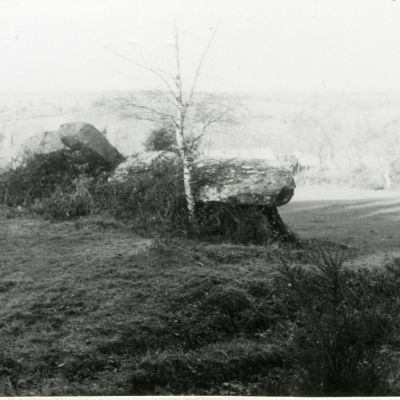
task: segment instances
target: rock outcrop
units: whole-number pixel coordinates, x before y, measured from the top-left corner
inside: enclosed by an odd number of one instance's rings
[[[64,144],[62,142],[58,131],[46,131],[42,133],[31,137],[27,139],[24,143],[22,147],[22,153],[41,154],[47,154],[52,152],[61,150],[65,148]]]
[[[80,123],[77,122],[73,123],[67,123],[62,125],[58,131],[58,133],[63,144],[68,148],[75,150],[87,149],[99,155],[112,164],[118,165],[124,158],[93,125],[86,123]]]
[[[118,166],[115,170],[114,173],[110,179],[110,181],[123,181],[127,177],[130,172],[132,168],[137,168],[145,170],[149,168],[153,162],[157,160],[160,161],[173,160],[178,162],[177,156],[175,153],[167,151],[150,151],[148,152],[143,152],[134,154],[128,157],[121,163]]]
[[[94,126],[87,123],[76,122],[64,124],[56,131],[48,131],[32,137],[27,140],[23,146],[23,152],[27,152],[33,154],[45,154],[65,149],[78,150],[88,150],[100,156],[112,165],[118,165],[124,158]]]

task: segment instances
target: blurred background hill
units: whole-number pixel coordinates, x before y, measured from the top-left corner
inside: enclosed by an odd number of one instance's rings
[[[388,92],[373,92],[369,93],[323,94],[295,94],[285,93],[265,95],[257,94],[220,94],[221,102],[225,99],[241,104],[232,123],[218,124],[211,128],[201,145],[202,152],[209,155],[213,154],[254,158],[280,158],[284,155],[295,155],[311,172],[312,177],[324,170],[324,179],[351,179],[351,175],[358,171],[361,186],[374,189],[389,188],[396,184],[397,160],[400,149],[400,93]],[[141,120],[122,112],[118,107],[116,99],[130,96],[133,92],[115,91],[3,93],[0,97],[0,158],[2,167],[6,166],[21,150],[25,141],[30,137],[45,131],[58,129],[62,123],[80,121],[91,123],[104,133],[113,145],[125,156],[143,150],[143,144],[150,131],[159,125],[153,122]],[[142,92],[136,90],[135,95],[140,97]],[[364,175],[368,175],[367,183]]]

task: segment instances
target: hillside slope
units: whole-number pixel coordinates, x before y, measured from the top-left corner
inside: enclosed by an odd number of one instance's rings
[[[213,127],[203,142],[204,148],[227,150],[243,148],[270,148],[275,154],[299,152],[308,153],[321,157],[339,157],[340,165],[344,161],[352,161],[362,152],[367,151],[378,156],[383,156],[378,153],[386,150],[380,144],[380,138],[384,136],[393,141],[390,137],[398,131],[400,110],[400,95],[396,93],[322,94],[272,94],[219,94],[221,102],[226,101],[238,106],[238,110],[232,123]],[[145,138],[156,123],[134,118],[122,112],[116,104],[116,98],[129,96],[131,92],[42,93],[3,93],[0,97],[0,166],[5,163],[11,154],[16,152],[25,139],[37,133],[57,129],[63,123],[81,121],[93,124],[101,131],[106,130],[109,141],[125,155],[142,150]],[[372,146],[367,145],[371,140],[375,141]]]

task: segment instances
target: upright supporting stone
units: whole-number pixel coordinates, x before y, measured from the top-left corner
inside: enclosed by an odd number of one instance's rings
[[[298,240],[294,234],[288,230],[287,226],[286,226],[281,217],[276,206],[271,207],[262,207],[262,213],[266,216],[269,223],[271,227],[272,231],[276,236],[277,238],[286,242],[292,242],[298,243]]]

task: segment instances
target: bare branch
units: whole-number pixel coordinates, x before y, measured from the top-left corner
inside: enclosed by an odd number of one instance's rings
[[[215,115],[216,116],[210,117],[208,120],[207,119],[203,125],[202,132],[205,133],[209,127],[218,122],[222,122],[223,118],[228,115],[232,110],[233,112],[233,108],[230,107],[226,109]]]
[[[215,115],[210,117],[204,121],[200,132],[197,136],[191,139],[191,143],[189,148],[189,152],[191,152],[194,148],[197,143],[207,134],[207,130],[214,124],[222,122],[227,115],[234,110],[234,109],[233,105],[232,107],[228,107]]]
[[[172,99],[166,96],[165,97],[165,92],[161,90],[155,89],[154,89],[148,93],[152,95],[152,97],[157,97],[155,96],[161,97],[164,99],[162,100],[169,104],[175,109],[179,110],[179,107],[176,101],[176,99],[175,97],[173,101]]]
[[[142,119],[151,121],[158,120],[168,120],[177,126],[177,122],[174,115],[159,110],[153,107],[146,105],[142,103],[136,99],[122,98],[117,98],[114,100],[119,101],[120,105],[126,110],[128,110],[138,119]],[[147,112],[149,114],[137,114],[134,110],[138,111],[139,110]]]
[[[194,115],[194,119],[198,122],[206,124],[218,122],[228,122],[227,117],[231,115],[237,109],[238,105],[235,103],[233,104],[229,103],[224,105],[217,101],[214,102],[208,98],[196,103],[196,107],[193,111]]]
[[[183,104],[183,91],[182,76],[181,71],[180,56],[179,35],[176,20],[174,22],[174,40],[175,50],[176,62],[177,72],[175,80],[176,85],[178,92],[177,100],[178,100],[180,104]]]
[[[219,28],[219,22],[218,24],[213,31],[207,44],[203,52],[197,67],[195,75],[191,89],[189,95],[187,103],[190,104],[193,98],[196,88],[198,80],[200,76],[201,70],[205,59],[208,52],[211,47],[213,41]]]
[[[114,49],[111,47],[104,44],[102,44],[102,46],[110,51],[127,62],[131,64],[144,69],[150,72],[157,77],[164,83],[168,90],[168,93],[174,97],[172,98],[176,98],[176,94],[172,87],[168,81],[157,69],[153,68],[147,66],[134,61],[133,61],[124,55],[118,52]]]
[[[192,152],[195,146],[200,139],[204,136],[205,132],[203,132],[197,136],[190,141],[190,145],[188,151],[190,153]]]
[[[164,119],[170,119],[174,121],[176,121],[175,120],[174,116],[159,111],[151,107],[146,106],[137,104],[130,104],[129,107],[132,108],[150,112],[151,113],[156,115]]]

